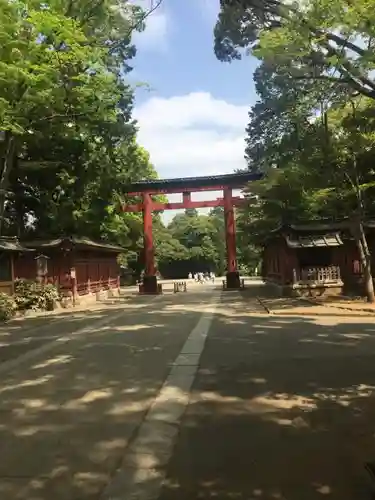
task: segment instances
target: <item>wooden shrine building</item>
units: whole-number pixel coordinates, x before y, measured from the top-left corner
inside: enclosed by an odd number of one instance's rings
[[[21,245],[16,237],[10,237],[2,236],[0,239],[0,292],[12,295],[14,292],[14,283],[17,276],[16,263],[21,256],[28,256],[34,252]]]
[[[117,261],[118,255],[124,252],[124,248],[102,242],[98,242],[85,238],[63,237],[49,240],[39,240],[24,242],[23,246],[35,251],[33,253],[19,254],[14,263],[14,272],[16,277],[34,280],[38,279],[45,283],[53,283],[58,289],[61,295],[67,297],[72,297],[74,303],[79,297],[101,291],[110,291],[119,288],[120,267]]]
[[[348,222],[327,224],[323,223],[314,223],[282,226],[270,233],[264,244],[262,263],[262,274],[265,280],[278,288],[282,295],[315,296],[340,294],[344,291],[361,293],[363,279],[358,250],[355,242],[350,233]],[[373,267],[375,270],[375,222],[366,222],[364,226],[373,260]]]
[[[154,250],[152,228],[152,212],[174,209],[183,209],[215,207],[224,207],[227,256],[227,272],[226,276],[227,288],[234,289],[240,288],[240,279],[237,267],[236,250],[236,233],[234,211],[234,207],[238,206],[245,202],[243,198],[233,196],[233,189],[242,189],[248,182],[261,179],[262,175],[249,172],[243,172],[216,176],[149,180],[140,181],[127,186],[125,193],[130,200],[123,204],[123,212],[143,212],[145,273],[140,291],[144,293],[156,294],[161,290],[158,286],[154,258]],[[210,201],[192,201],[191,193],[204,191],[223,191],[223,197]],[[153,195],[182,193],[182,202],[170,203],[159,203],[153,199]],[[141,201],[137,200],[141,196]]]

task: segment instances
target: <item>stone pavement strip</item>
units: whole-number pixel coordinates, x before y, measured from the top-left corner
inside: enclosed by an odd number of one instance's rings
[[[106,322],[99,322],[58,342],[54,342],[30,356],[20,356],[2,369],[0,387],[0,500],[93,500],[115,498],[137,499],[142,489],[138,484],[141,477],[154,477],[160,486],[160,479],[155,465],[156,461],[164,462],[177,432],[177,423],[187,403],[189,391],[212,316],[211,291],[202,289],[199,293],[162,297],[150,301],[144,297]],[[156,487],[155,483],[144,490],[147,494]]]
[[[173,367],[154,402],[148,412],[134,440],[127,451],[125,458],[114,479],[102,496],[103,500],[156,500],[162,487],[165,471],[162,467],[167,465],[171,455],[179,424],[189,400],[189,394],[199,363],[200,358],[213,317],[217,299],[214,295],[213,300],[209,303],[196,327],[192,330],[181,351],[173,363]]]

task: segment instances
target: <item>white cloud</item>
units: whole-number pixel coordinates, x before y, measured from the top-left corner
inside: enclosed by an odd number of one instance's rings
[[[151,153],[151,158],[161,177],[178,177],[229,173],[238,168],[244,168],[245,128],[248,121],[248,105],[234,105],[223,100],[215,99],[210,93],[202,92],[197,92],[169,98],[152,97],[135,109],[135,116],[139,124],[139,141]]]
[[[155,166],[161,178],[201,176],[230,173],[237,169],[245,167],[244,153],[245,145],[245,128],[248,122],[248,115],[249,105],[236,105],[213,97],[209,92],[197,92],[169,98],[153,97],[135,108],[134,116],[138,121],[139,130],[138,140],[150,153],[152,162]],[[209,193],[193,193],[193,199],[214,199],[222,194],[217,192]],[[170,201],[180,201],[181,195],[170,195]],[[175,212],[166,212],[164,218],[169,221]]]
[[[133,35],[133,41],[139,51],[163,51],[167,49],[168,45],[168,36],[170,23],[169,22],[169,17],[164,7],[164,4],[163,4],[148,16],[145,22],[145,30],[141,32],[135,32]],[[134,0],[133,3],[142,7],[147,13],[152,7],[152,2],[149,0]]]

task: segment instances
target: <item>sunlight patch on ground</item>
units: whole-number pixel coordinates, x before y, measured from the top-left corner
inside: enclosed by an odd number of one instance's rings
[[[112,331],[116,332],[120,332],[135,331],[153,328],[163,327],[166,325],[162,324],[155,324],[153,323],[152,325],[148,324],[127,325],[119,326],[118,326],[112,329]]]
[[[0,394],[6,392],[12,391],[28,387],[32,387],[42,385],[50,381],[55,378],[53,375],[46,375],[33,380],[27,380],[20,383],[16,384],[5,385],[4,387],[0,388]]]
[[[192,399],[196,402],[203,401],[226,405],[225,412],[229,412],[234,414],[247,412],[254,415],[259,415],[278,412],[281,411],[298,409],[306,411],[311,411],[317,409],[317,405],[314,399],[299,395],[283,393],[270,394],[266,394],[247,400],[237,397],[233,397],[223,396],[217,393],[207,391],[196,395]],[[276,417],[271,417],[277,419],[279,424],[290,425],[293,423],[290,419],[279,419]]]
[[[123,403],[116,403],[112,405],[112,407],[106,414],[110,416],[123,416],[135,413],[143,412],[147,410],[153,402],[154,398],[148,398],[141,401],[131,402],[127,401]]]
[[[36,425],[24,427],[17,429],[13,430],[14,436],[21,437],[29,437],[34,436],[38,434],[45,433],[53,434],[62,432],[63,431],[68,431],[70,427],[69,425],[44,424],[43,424],[39,424],[41,425]]]
[[[321,494],[324,495],[329,495],[333,492],[332,491],[330,487],[331,486],[325,485],[313,485],[316,487],[316,491]]]
[[[288,393],[277,393],[270,395],[266,395],[253,398],[250,402],[250,405],[254,405],[254,408],[268,407],[269,411],[276,410],[290,410],[296,408],[308,410],[316,409],[316,404],[314,400],[303,396],[287,394]]]
[[[333,389],[326,389],[325,393],[320,392],[314,393],[313,397],[323,401],[331,401],[341,405],[342,406],[349,406],[352,401],[359,398],[369,398],[373,396],[375,390],[375,386],[370,386],[363,384],[359,384],[358,386],[354,386],[346,389],[344,394],[338,394],[333,392]]]
[[[24,408],[31,409],[41,409],[46,407],[48,403],[47,403],[46,399],[29,399],[27,400],[23,400],[22,399]]]
[[[83,405],[89,404],[99,400],[108,399],[113,396],[113,390],[108,388],[106,389],[100,389],[89,391],[83,396],[81,398],[73,399],[63,405],[62,408],[68,410],[77,410],[81,409]]]
[[[350,333],[352,334],[344,333],[346,334],[341,334],[339,335],[345,338],[357,340],[362,340],[362,339],[370,337],[370,334],[364,333],[358,334],[360,333]]]
[[[41,363],[37,364],[32,367],[32,369],[39,369],[58,364],[66,364],[73,360],[73,357],[70,355],[60,355],[49,359]]]
[[[267,380],[264,378],[250,378],[250,382],[257,384],[263,384],[267,383]]]
[[[39,399],[22,399],[18,400],[18,404],[20,404],[22,408],[16,408],[12,410],[12,415],[16,418],[24,419],[30,416],[30,413],[35,414],[35,411],[42,412],[51,412],[59,410],[60,406],[59,404],[55,404],[49,403],[45,400]]]

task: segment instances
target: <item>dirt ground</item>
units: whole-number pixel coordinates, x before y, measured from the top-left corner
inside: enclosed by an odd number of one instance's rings
[[[280,314],[261,315],[256,301],[248,297],[235,300],[223,295],[223,303],[215,317],[202,359],[188,408],[185,414],[160,500],[216,499],[221,500],[241,499],[245,500],[317,500],[325,497],[333,500],[372,499],[364,467],[365,461],[375,460],[375,318],[370,314],[347,313],[313,305],[301,308],[301,303],[288,301]]]
[[[375,460],[375,318],[373,314],[267,297],[262,286],[256,284],[244,293],[197,288],[186,293],[153,298],[135,297],[85,313],[79,312],[51,320],[33,319],[29,328],[13,323],[0,329],[0,500],[314,500],[369,500],[372,496],[363,464]],[[168,377],[170,382],[162,402],[172,420],[149,425],[147,418]],[[113,497],[105,494],[121,467],[138,481],[139,489],[130,494],[122,483]],[[140,431],[148,426],[149,434],[137,461],[125,460]],[[169,378],[179,358],[182,377]],[[155,455],[155,437],[163,453]],[[192,354],[185,346],[191,336],[190,349],[199,349]],[[210,306],[210,296],[216,297],[215,307]],[[165,453],[167,442],[172,453]]]

